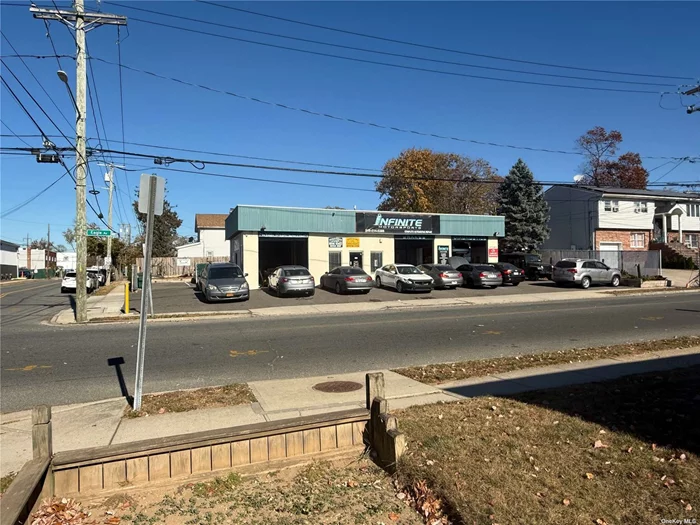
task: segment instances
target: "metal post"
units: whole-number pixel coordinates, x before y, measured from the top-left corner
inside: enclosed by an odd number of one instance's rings
[[[146,235],[146,252],[144,256],[143,281],[143,285],[141,299],[141,305],[137,354],[136,379],[134,393],[134,410],[137,411],[141,409],[141,402],[143,385],[143,381],[147,320],[147,314],[149,306],[151,270],[151,258],[154,223],[154,212],[156,193],[156,186],[157,180],[156,176],[151,176],[149,180],[149,203],[147,216]]]
[[[76,164],[75,172],[76,180],[76,247],[77,251],[76,276],[76,322],[87,322],[87,276],[86,203],[86,115],[87,111],[86,102],[86,66],[84,12],[84,0],[75,0],[74,5],[76,13],[75,27],[77,48],[76,53]]]
[[[113,178],[114,168],[111,166],[107,176],[109,178],[108,183],[109,192],[108,205],[108,227],[110,230],[110,235],[107,240],[107,255],[109,262],[106,278],[106,284],[109,285],[111,281],[112,252],[112,212],[113,190]]]

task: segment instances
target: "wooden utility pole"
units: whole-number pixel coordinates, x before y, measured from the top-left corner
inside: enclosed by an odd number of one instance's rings
[[[109,196],[108,205],[108,228],[112,231],[112,212],[113,190],[113,181],[114,167],[110,166],[109,172],[105,175],[105,179],[107,179],[108,185],[108,192]],[[106,284],[110,284],[111,280],[112,254],[112,233],[110,230],[110,235],[107,240],[107,260],[108,262],[107,267]]]
[[[52,9],[31,6],[30,11],[36,19],[57,20],[75,30],[76,52],[76,158],[75,176],[76,180],[76,248],[77,253],[76,272],[76,322],[87,322],[87,246],[86,191],[87,165],[86,142],[86,115],[87,111],[86,98],[87,83],[85,38],[87,31],[99,25],[126,25],[126,17],[102,13],[86,13],[84,9],[84,0],[74,0],[74,10]]]

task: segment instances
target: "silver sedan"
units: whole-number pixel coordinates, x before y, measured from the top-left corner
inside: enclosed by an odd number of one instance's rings
[[[356,291],[368,294],[374,287],[374,280],[362,268],[350,266],[337,267],[323,275],[320,280],[321,288],[332,289],[338,294]]]
[[[455,288],[463,285],[463,277],[461,273],[449,265],[439,264],[424,264],[417,267],[423,272],[433,278],[435,288],[441,288],[445,289],[450,288]]]
[[[315,281],[308,269],[302,266],[294,265],[289,265],[276,268],[268,277],[268,286],[270,290],[275,292],[277,296],[295,294],[299,294],[311,296],[315,295]]]
[[[464,279],[464,285],[471,287],[486,287],[495,288],[502,285],[502,277],[500,271],[495,268],[494,266],[482,264],[473,264],[469,263],[458,267],[457,270],[461,272]]]

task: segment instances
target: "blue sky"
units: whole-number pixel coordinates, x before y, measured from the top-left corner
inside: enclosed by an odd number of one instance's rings
[[[623,132],[622,151],[635,151],[646,157],[700,155],[700,114],[687,115],[676,96],[664,96],[661,109],[659,95],[565,89],[450,76],[316,56],[158,27],[133,20],[137,18],[302,49],[460,73],[567,84],[663,91],[686,82],[539,67],[412,47],[326,31],[193,2],[124,2],[128,5],[286,35],[443,60],[548,73],[670,84],[666,87],[585,82],[475,69],[344,50],[167,18],[101,2],[100,10],[130,16],[128,35],[122,31],[122,62],[132,67],[257,98],[354,119],[461,138],[539,148],[572,150],[577,137],[596,124]],[[700,76],[696,39],[700,4],[692,2],[604,3],[506,3],[366,2],[346,3],[248,2],[229,5],[328,26],[469,52],[596,69],[687,77]],[[396,132],[289,111],[124,70],[125,137],[127,141],[281,159],[377,169],[407,147],[425,147],[488,159],[503,175],[522,156],[539,180],[571,182],[581,157],[492,147]],[[146,159],[127,159],[129,187],[123,171],[116,176],[123,208],[117,206],[124,221],[134,222],[126,197],[133,194],[141,172],[157,173],[167,178],[169,197],[183,220],[182,234],[193,235],[194,213],[225,213],[238,203],[319,207],[330,205],[371,209],[379,203],[378,193],[293,186],[217,178],[159,170]],[[45,236],[48,222],[56,242],[75,214],[74,184],[66,177],[38,199],[0,222],[2,238],[14,241]],[[60,165],[37,164],[32,157],[2,156],[1,204],[3,211],[26,200],[61,174]],[[2,30],[21,54],[52,54],[43,23],[32,18],[27,8],[2,5]],[[117,66],[92,62],[110,147],[121,149],[120,109]],[[207,166],[203,171],[373,190],[372,179]],[[57,78],[55,59],[27,59],[28,65],[72,123],[74,116],[69,96]],[[8,57],[7,63],[71,140],[75,134],[18,59]],[[105,26],[87,34],[90,55],[117,62],[116,28]],[[36,129],[3,87],[1,103],[2,119],[17,134],[36,134]],[[58,133],[3,68],[3,74],[48,135]],[[51,34],[60,54],[74,53],[73,37],[57,22],[51,22]],[[683,163],[663,180],[700,181],[700,163]],[[126,146],[126,150],[186,157],[213,157],[208,155]],[[61,60],[74,88],[74,61]],[[2,146],[24,146],[18,139],[3,137]],[[648,158],[644,165],[651,170],[667,161]],[[88,137],[97,137],[92,114],[88,119]],[[675,165],[668,164],[652,172],[652,181]],[[103,169],[93,164],[94,181],[99,187]],[[106,214],[107,198],[105,190],[97,196]],[[13,53],[3,38],[2,55]],[[196,172],[189,164],[171,166]],[[86,8],[96,10],[99,5],[89,0]],[[24,139],[35,147],[40,139]]]

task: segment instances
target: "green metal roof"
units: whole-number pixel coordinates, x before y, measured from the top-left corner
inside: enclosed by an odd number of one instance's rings
[[[356,210],[350,210],[240,205],[233,209],[226,220],[226,238],[229,239],[240,232],[258,232],[262,231],[273,232],[347,234],[356,234]],[[410,216],[431,215],[440,215],[440,235],[488,236],[503,236],[505,227],[503,216],[405,213]],[[364,213],[378,213],[375,209]]]

